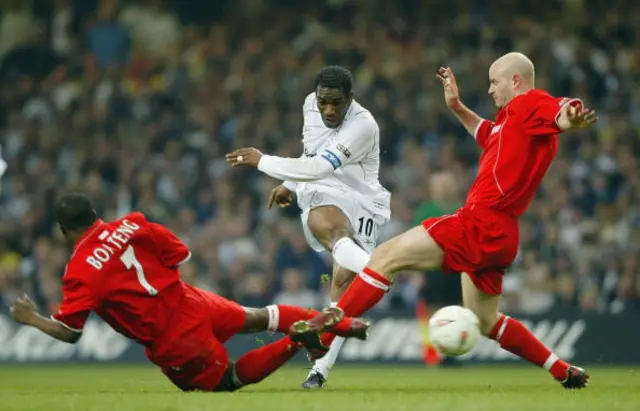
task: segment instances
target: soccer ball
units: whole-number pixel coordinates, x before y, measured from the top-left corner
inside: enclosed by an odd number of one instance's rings
[[[474,348],[481,336],[478,317],[470,310],[460,306],[447,306],[439,310],[430,317],[429,324],[429,333],[431,342],[436,349],[446,356],[459,356],[468,352]]]

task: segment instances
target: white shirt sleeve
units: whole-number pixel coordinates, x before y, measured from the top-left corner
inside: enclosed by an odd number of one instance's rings
[[[258,169],[268,175],[276,179],[297,182],[302,182],[319,180],[324,178],[332,172],[333,168],[329,162],[320,156],[295,158],[286,158],[267,155],[263,155],[258,165]]]
[[[369,151],[375,143],[378,133],[378,126],[372,118],[365,117],[345,122],[332,143],[324,150],[314,157],[284,158],[275,156],[263,155],[258,165],[258,169],[276,179],[298,182],[314,181],[323,179],[332,172],[346,165],[360,161]]]

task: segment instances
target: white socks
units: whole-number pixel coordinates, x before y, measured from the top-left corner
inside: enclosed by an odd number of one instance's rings
[[[336,242],[332,251],[334,261],[339,265],[357,274],[363,271],[370,259],[370,255],[353,241],[354,240],[348,237],[344,237]]]
[[[328,352],[320,359],[315,361],[314,365],[311,370],[309,375],[316,373],[320,373],[325,379],[328,379],[329,372],[335,363],[337,359],[340,350],[345,341],[345,337],[341,337],[337,336],[333,341]],[[338,305],[335,301],[330,304],[331,307],[335,307]]]
[[[370,260],[370,255],[358,245],[350,237],[344,237],[336,242],[332,251],[334,261],[339,265],[357,274],[362,272]],[[336,337],[333,341],[328,352],[320,359],[316,361],[309,375],[315,373],[319,373],[327,380],[329,372],[335,363],[341,348],[345,342],[345,338],[341,337]],[[337,306],[337,302],[332,302],[330,306],[333,307]]]

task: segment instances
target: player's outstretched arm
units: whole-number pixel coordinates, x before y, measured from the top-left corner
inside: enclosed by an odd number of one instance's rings
[[[276,179],[297,182],[303,182],[321,180],[340,168],[358,161],[366,155],[373,142],[379,137],[378,127],[373,117],[365,114],[360,117],[344,123],[335,139],[322,151],[312,157],[288,158],[267,155],[263,155],[260,151],[254,148],[243,148],[226,155],[227,162],[234,167],[243,165],[255,167],[264,173]]]
[[[276,179],[297,182],[316,181],[324,178],[334,171],[334,166],[322,156],[293,158],[287,158],[275,156],[265,155],[255,148],[242,148],[226,155],[226,161],[232,166],[248,166],[255,167],[264,173]]]
[[[70,343],[74,343],[78,341],[82,334],[66,327],[60,323],[42,316],[37,313],[35,305],[26,294],[22,297],[19,297],[10,309],[15,320],[20,323],[34,327],[56,339]]]
[[[463,104],[459,96],[459,91],[455,77],[451,69],[447,67],[441,67],[435,76],[439,79],[443,86],[445,101],[450,110],[451,110],[469,133],[475,137],[476,130],[480,124],[484,119]]]

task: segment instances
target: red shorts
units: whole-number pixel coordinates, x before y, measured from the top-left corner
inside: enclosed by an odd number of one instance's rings
[[[502,294],[502,277],[506,270],[514,261],[518,250],[519,234],[517,218],[510,215],[483,208],[465,206],[456,213],[451,215],[427,219],[422,224],[427,230],[429,234],[444,251],[444,259],[442,268],[445,273],[466,272],[480,291],[492,295]]]
[[[187,287],[183,303],[171,322],[172,326],[159,338],[153,344],[153,348],[146,350],[150,360],[161,367],[163,372],[177,386],[183,390],[200,390],[211,391],[218,386],[229,364],[227,351],[223,344],[242,329],[245,323],[245,310],[239,304],[212,293],[191,287]]]

